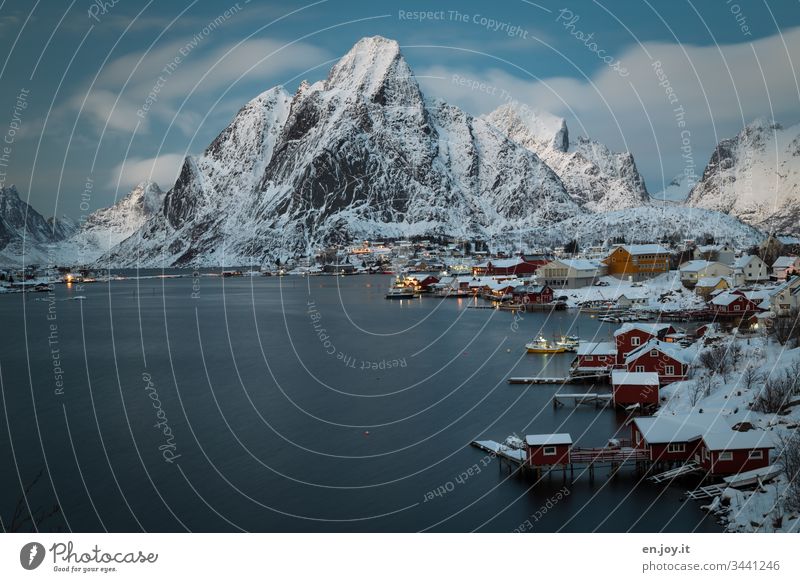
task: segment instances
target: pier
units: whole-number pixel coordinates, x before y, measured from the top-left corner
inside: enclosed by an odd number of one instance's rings
[[[566,400],[567,401],[572,400],[575,406],[582,404],[590,404],[596,407],[608,406],[613,400],[613,395],[604,393],[579,393],[575,394],[563,393],[556,393],[553,397],[553,407],[564,406]]]
[[[574,384],[592,381],[609,380],[609,373],[602,373],[600,374],[574,375],[559,377],[541,377],[537,376],[531,377],[509,377],[508,384]]]

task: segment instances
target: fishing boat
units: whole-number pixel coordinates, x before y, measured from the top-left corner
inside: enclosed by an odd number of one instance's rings
[[[525,345],[527,352],[537,354],[552,354],[563,353],[567,351],[565,347],[554,344],[549,341],[541,335],[532,342]]]
[[[409,287],[393,287],[388,290],[386,295],[386,299],[411,299],[415,297],[415,292],[413,288]]]
[[[573,352],[577,351],[581,341],[579,337],[575,336],[561,336],[561,338],[556,341],[556,346],[564,347],[566,351]]]

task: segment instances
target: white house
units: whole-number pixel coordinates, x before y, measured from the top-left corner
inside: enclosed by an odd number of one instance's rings
[[[760,257],[753,255],[744,255],[735,260],[733,266],[734,276],[734,284],[737,286],[765,281],[769,281],[769,268]]]
[[[776,259],[772,266],[772,276],[778,280],[786,280],[788,273],[800,272],[800,257],[790,256],[781,256]]]
[[[592,285],[596,279],[606,274],[606,266],[599,261],[586,259],[555,259],[539,268],[537,272],[537,280],[539,284],[547,285],[553,288],[578,288]]]
[[[800,309],[800,276],[796,276],[782,284],[772,291],[769,298],[770,308],[773,313],[778,316],[785,316],[790,314],[794,311]]]
[[[693,258],[696,260],[714,261],[729,265],[733,263],[735,259],[735,248],[729,243],[715,245],[705,245],[697,246],[693,252]]]
[[[720,262],[703,260],[694,260],[683,263],[679,268],[681,282],[686,286],[695,286],[700,279],[715,277],[726,277],[733,274],[732,268]]]

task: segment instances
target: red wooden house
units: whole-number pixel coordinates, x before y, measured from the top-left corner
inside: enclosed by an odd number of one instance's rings
[[[624,361],[626,369],[631,372],[653,372],[658,374],[661,386],[678,381],[685,380],[688,374],[691,358],[684,349],[674,343],[668,343],[652,339],[636,350],[628,354]]]
[[[649,372],[631,372],[621,369],[616,369],[611,371],[611,382],[613,393],[613,400],[615,405],[620,406],[636,405],[647,406],[657,405],[659,401],[659,378],[657,373]]]
[[[416,283],[416,287],[421,291],[429,291],[432,285],[439,282],[440,279],[437,277],[432,275],[428,275],[423,278]]]
[[[712,415],[687,414],[678,416],[670,415],[664,415],[653,417],[638,417],[633,419],[631,423],[631,438],[634,448],[650,450],[650,461],[684,462],[691,460],[698,444],[695,439],[706,430],[708,422],[713,420]]]
[[[529,435],[525,437],[527,460],[529,466],[540,466],[565,464],[569,463],[570,452],[572,445],[572,439],[570,434],[565,433]]]
[[[545,258],[535,257],[527,258],[523,254],[515,257],[504,259],[493,259],[477,265],[473,267],[473,275],[515,275],[519,276],[532,275],[537,271],[539,267],[548,262]]]
[[[553,300],[553,291],[548,285],[522,285],[514,288],[512,294],[515,302],[526,304],[534,303],[539,304],[551,303]]]
[[[768,433],[762,430],[754,430],[746,432],[712,430],[696,438],[693,459],[704,468],[706,472],[712,475],[729,475],[769,466],[769,453],[774,447]]]
[[[763,311],[756,302],[746,297],[744,293],[734,290],[735,291],[724,292],[717,295],[709,302],[709,306],[717,317],[733,317],[751,315]]]
[[[585,373],[598,373],[609,369],[616,364],[616,347],[614,343],[610,342],[581,342],[577,350],[576,358],[573,362],[571,368],[572,372]]]
[[[676,330],[670,324],[660,323],[655,324],[645,323],[624,323],[614,334],[618,363],[623,363],[627,355],[652,339],[664,340],[667,335],[676,333]]]

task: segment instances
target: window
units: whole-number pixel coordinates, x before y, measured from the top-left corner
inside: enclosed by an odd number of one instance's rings
[[[718,459],[720,461],[731,461],[733,458],[732,452],[729,451],[719,452]]]
[[[762,459],[763,457],[763,451],[759,450],[754,450],[749,452],[749,459]]]
[[[670,443],[668,446],[667,451],[671,453],[685,452],[686,448],[685,444],[683,443]]]
[[[545,446],[547,447],[543,447],[543,455],[547,456],[551,456],[556,455],[556,450],[557,450],[555,446]]]
[[[670,376],[675,374],[674,366],[666,366],[665,365],[664,370],[665,375],[666,375]]]
[[[645,372],[645,367],[642,365],[637,365],[634,371],[637,372]]]
[[[657,350],[651,350],[650,352],[650,356],[653,357],[658,357],[659,353]]]
[[[593,361],[594,357],[592,355],[589,355],[585,356],[585,361]]]
[[[733,308],[734,311],[740,311],[740,305],[734,305]]]
[[[705,460],[709,460],[710,458],[709,450],[706,448],[704,448],[703,451],[703,457]]]
[[[632,346],[636,346],[640,345],[640,338],[638,337],[632,337],[631,340],[631,344]]]

